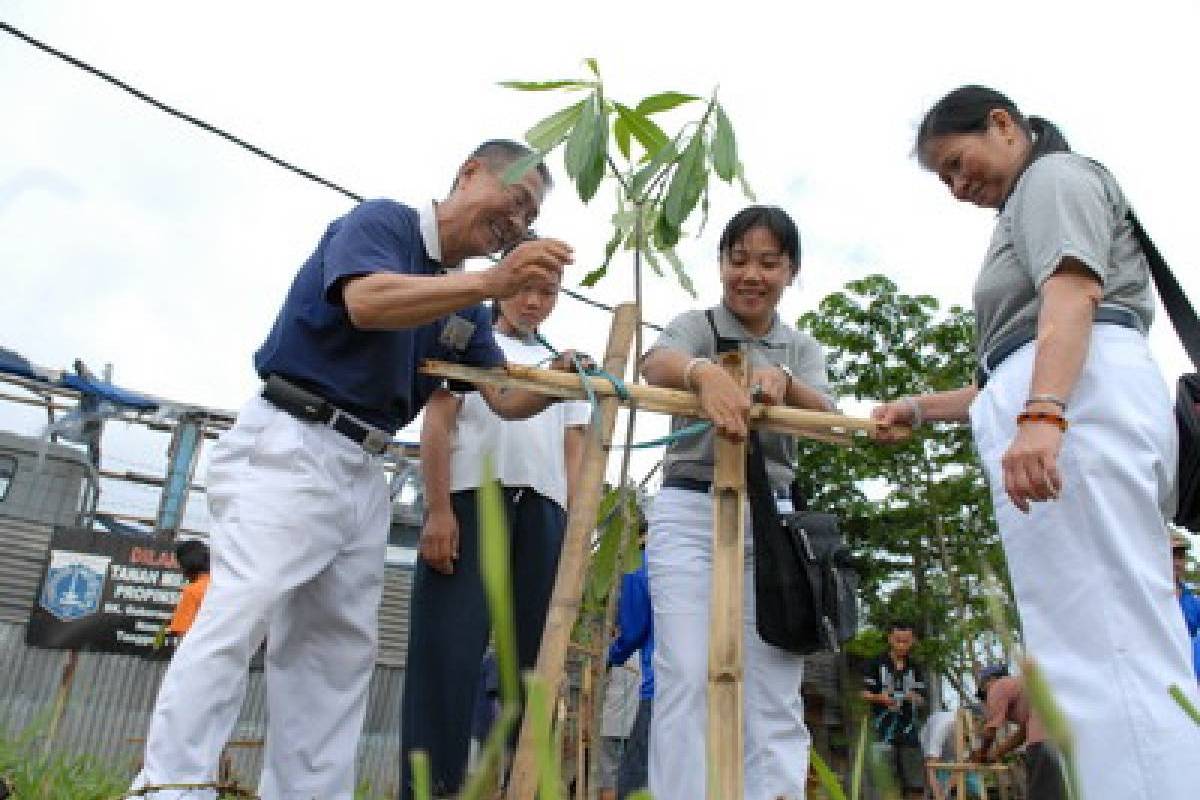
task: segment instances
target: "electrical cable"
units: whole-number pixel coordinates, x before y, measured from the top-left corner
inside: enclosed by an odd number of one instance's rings
[[[302,168],[268,152],[214,125],[165,103],[110,74],[93,66],[82,60],[35,38],[4,21],[0,21],[0,30],[9,34],[40,50],[92,75],[116,87],[138,99],[168,114],[198,127],[230,142],[282,168],[334,191],[357,202],[362,202],[364,197],[310,171]],[[576,300],[611,313],[615,311],[614,307],[564,287],[561,292]],[[643,320],[643,326],[662,332],[663,327]]]

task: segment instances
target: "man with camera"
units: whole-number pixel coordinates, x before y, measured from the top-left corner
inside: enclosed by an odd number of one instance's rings
[[[911,651],[916,642],[915,630],[909,622],[893,621],[887,631],[888,650],[866,664],[863,671],[864,685],[861,697],[871,705],[872,726],[875,740],[872,746],[875,757],[892,773],[905,798],[921,798],[924,792],[923,759],[920,744],[920,716],[928,701],[928,688],[924,672],[911,658]]]
[[[552,181],[541,163],[510,184],[504,170],[531,151],[514,141],[483,142],[460,166],[445,200],[413,207],[389,200],[366,201],[330,224],[295,278],[272,329],[253,360],[265,387],[247,402],[211,453],[207,484],[212,523],[212,581],[204,604],[163,680],[148,735],[143,768],[133,788],[186,784],[213,785],[219,752],[232,732],[245,693],[247,665],[265,635],[268,642],[266,662],[268,720],[260,794],[266,800],[319,797],[323,800],[351,800],[355,791],[354,764],[374,662],[390,504],[381,458],[395,431],[411,422],[443,382],[418,373],[422,360],[439,359],[489,367],[505,362],[481,300],[510,297],[531,281],[558,282],[573,253],[565,242],[549,239],[521,243]],[[525,418],[547,408],[552,401],[524,392],[481,386],[480,395],[501,418]],[[154,800],[216,797],[210,788],[151,790]],[[463,272],[463,261],[516,246],[496,264],[482,272]],[[570,352],[555,367],[569,369]]]

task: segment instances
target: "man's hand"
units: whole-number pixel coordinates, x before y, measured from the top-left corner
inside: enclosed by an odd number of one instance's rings
[[[419,542],[419,554],[431,568],[445,575],[451,575],[454,571],[454,563],[458,557],[459,533],[457,520],[451,508],[442,510],[430,510],[425,522]]]
[[[573,249],[567,244],[559,240],[546,238],[527,241],[520,244],[496,264],[483,273],[488,296],[499,299],[511,297],[527,284],[534,281],[548,282],[557,285],[561,282],[563,267],[573,262]]]
[[[577,356],[581,366],[585,371],[595,367],[595,361],[589,356],[574,350],[566,350],[561,352],[559,356],[555,357],[548,365],[549,369],[556,371],[569,372],[575,372],[575,359]]]
[[[778,366],[754,368],[751,372],[750,379],[753,400],[769,405],[785,405],[787,390],[791,381],[789,377]]]

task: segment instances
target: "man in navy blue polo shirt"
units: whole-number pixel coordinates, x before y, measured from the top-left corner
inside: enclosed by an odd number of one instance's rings
[[[220,751],[231,734],[244,697],[248,663],[265,635],[268,721],[260,794],[266,800],[352,800],[354,763],[374,661],[390,502],[379,456],[396,430],[414,419],[440,382],[416,372],[423,359],[434,358],[490,367],[504,362],[481,300],[511,296],[529,281],[558,281],[573,257],[568,244],[548,239],[520,243],[551,184],[543,163],[510,185],[501,178],[505,169],[530,151],[516,142],[494,140],[482,144],[460,167],[448,198],[415,208],[385,199],[365,202],[329,225],[313,254],[300,269],[271,331],[253,360],[265,388],[243,407],[233,428],[213,448],[207,482],[212,519],[212,582],[203,607],[165,675],[148,734],[144,766],[133,787],[213,782]],[[478,387],[491,408],[504,419],[532,416],[552,402],[531,393]],[[514,248],[487,271],[462,272],[463,260]],[[215,797],[215,792],[163,789],[146,795],[157,799]],[[569,352],[554,367],[570,369]]]

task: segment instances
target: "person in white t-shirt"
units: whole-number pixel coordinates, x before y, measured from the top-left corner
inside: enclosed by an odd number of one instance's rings
[[[489,639],[490,622],[479,568],[477,496],[484,459],[489,456],[501,488],[511,536],[511,562],[519,668],[533,669],[556,574],[563,533],[591,409],[585,402],[560,402],[531,418],[513,422],[500,420],[476,392],[461,395],[438,389],[426,406],[421,438],[421,456],[427,510],[412,587],[408,657],[402,707],[401,771],[407,777],[411,750],[428,752],[434,796],[455,795],[463,785],[469,749],[470,723],[481,660]],[[553,310],[558,296],[558,284],[544,281],[527,284],[519,293],[493,306],[495,339],[509,363],[537,365],[553,355],[535,339],[535,332]]]

